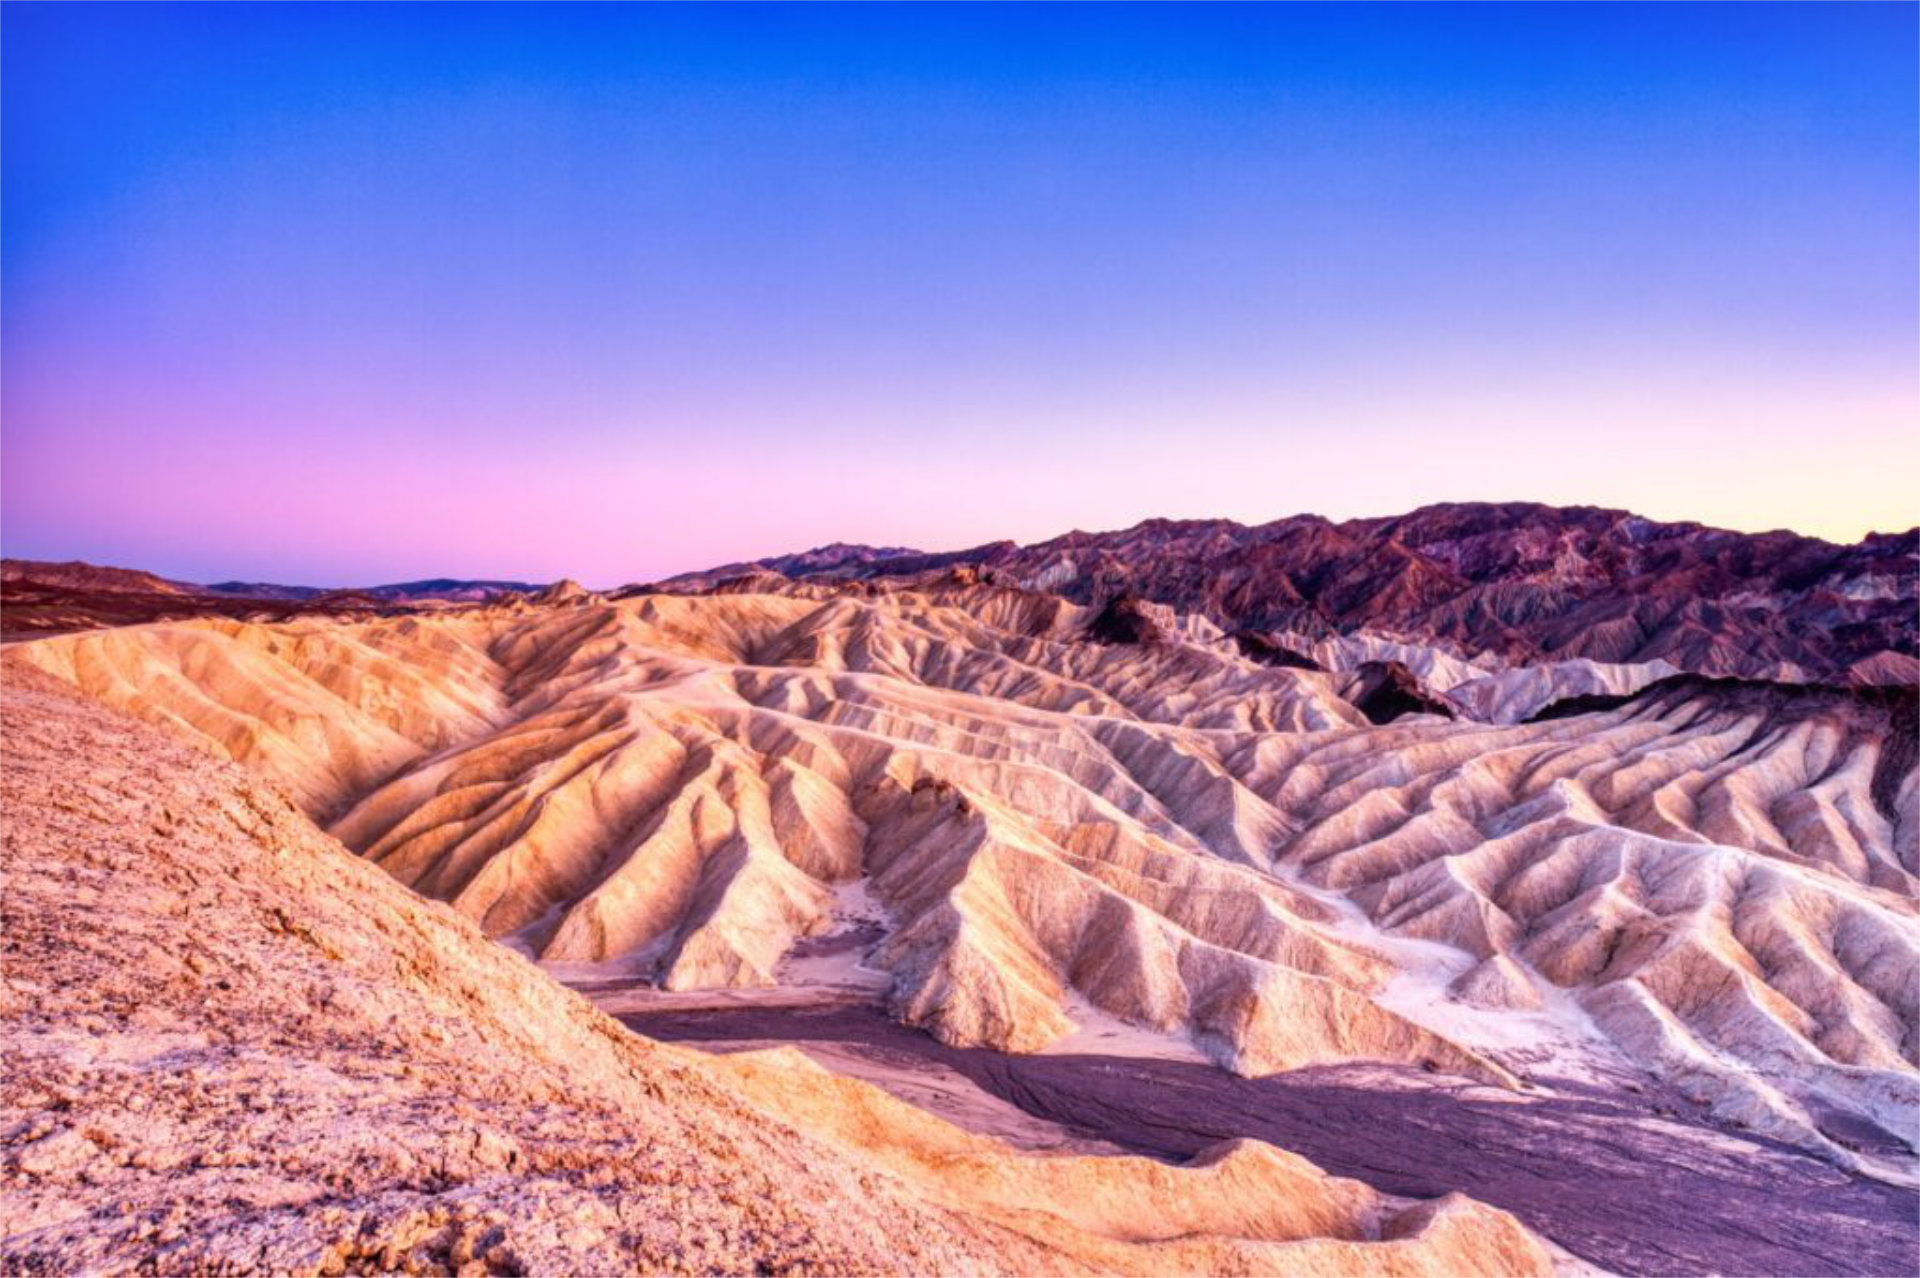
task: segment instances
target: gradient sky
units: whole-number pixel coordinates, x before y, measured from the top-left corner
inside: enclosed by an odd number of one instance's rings
[[[0,18],[0,539],[6,554],[141,566],[186,578],[362,583],[441,574],[621,582],[844,539],[939,549],[1173,516],[1372,515],[1458,498],[1599,504],[1747,529],[1787,527],[1840,540],[1920,522],[1920,9],[1912,5],[1086,7],[54,6],[7,3]]]

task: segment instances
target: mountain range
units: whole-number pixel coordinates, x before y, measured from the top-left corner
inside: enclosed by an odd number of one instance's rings
[[[684,574],[623,592],[699,592],[771,575],[821,585],[909,584],[963,571],[976,580],[1124,609],[1138,599],[1211,623],[1254,660],[1355,666],[1363,654],[1393,659],[1396,643],[1424,651],[1423,663],[1506,669],[1579,662],[1799,683],[1911,685],[1920,678],[1920,529],[1878,535],[1847,547],[1787,532],[1753,534],[1648,520],[1625,511],[1512,504],[1439,504],[1396,517],[1335,522],[1306,514],[1251,527],[1228,520],[1151,520],[1108,534],[1075,532],[1027,546],[1004,541],[942,553],[842,543]],[[9,559],[0,570],[16,633],[66,630],[95,608],[109,624],[141,613],[233,612],[233,604],[327,611],[484,601],[543,588],[527,582],[441,578],[344,589],[233,581],[198,586],[132,570]]]
[[[1916,652],[1916,586],[1920,581],[1920,528],[1842,546],[1787,532],[1753,534],[1648,520],[1624,511],[1520,504],[1446,504],[1395,517],[1338,522],[1302,515],[1252,527],[1226,520],[1150,520],[1115,533],[1071,533],[1026,547],[1005,541],[938,555],[843,544],[669,579],[668,586],[701,588],[732,577],[769,572],[809,581],[899,581],[965,566],[985,581],[1047,592],[1084,604],[1132,596],[1207,619],[1238,639],[1302,649],[1362,632],[1436,647],[1455,655],[1513,665],[1582,659],[1615,664],[1662,662],[1698,674],[1822,682],[1909,683],[1920,681]]]

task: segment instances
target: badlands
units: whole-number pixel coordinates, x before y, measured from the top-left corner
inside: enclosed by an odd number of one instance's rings
[[[1579,602],[1582,615],[1677,619],[1670,644],[1548,649],[1543,626],[1499,623],[1506,647],[1470,644],[1432,618],[1485,618],[1485,606],[1426,603],[1420,626],[1225,628],[1218,609],[1010,577],[978,564],[829,556],[837,571],[771,564],[601,595],[577,587],[238,615],[233,610],[38,638],[5,648],[7,1033],[0,1266],[13,1270],[1483,1273],[1912,1273],[1920,1263],[1914,1148],[1920,1141],[1920,800],[1909,634],[1881,630],[1912,566],[1839,564],[1762,564],[1846,643],[1830,652],[1772,619],[1760,674],[1726,668],[1740,641],[1693,642],[1706,609]],[[1720,549],[1684,568],[1692,579],[1757,560]]]

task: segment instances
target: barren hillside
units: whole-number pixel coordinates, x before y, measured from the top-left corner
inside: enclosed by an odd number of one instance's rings
[[[1342,676],[1260,663],[1166,613],[1132,640],[1101,633],[1100,615],[1048,595],[959,583],[934,590],[602,598],[575,591],[428,618],[143,627],[36,642],[6,654],[263,770],[353,850],[497,936],[555,963],[589,964],[672,991],[805,983],[809,945],[846,951],[881,983],[893,1015],[952,1044],[1041,1051],[1096,1014],[1169,1037],[1246,1076],[1356,1059],[1410,1064],[1516,1087],[1530,1076],[1625,1067],[1665,1079],[1721,1119],[1816,1150],[1849,1167],[1913,1136],[1920,1102],[1915,788],[1909,695],[1681,680],[1603,703],[1607,708],[1503,727],[1418,715],[1377,727],[1348,699]]]
[[[4,697],[4,1071],[0,1085],[0,1267],[11,1273],[676,1272],[1545,1273],[1549,1256],[1512,1218],[1459,1197],[1400,1204],[1253,1141],[1218,1147],[1181,1169],[1142,1159],[1026,1158],[780,1053],[719,1062],[637,1038],[443,907],[423,902],[319,831],[269,783],[103,708],[88,705],[14,667]]]

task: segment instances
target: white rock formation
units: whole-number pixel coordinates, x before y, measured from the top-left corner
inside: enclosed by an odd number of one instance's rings
[[[442,905],[422,901],[324,835],[271,784],[11,667],[1,708],[7,764],[0,776],[0,930],[7,959],[0,987],[0,1270],[8,1273],[1063,1274],[1548,1275],[1551,1255],[1514,1217],[1454,1194],[1420,1204],[1391,1199],[1271,1147],[1241,1140],[1213,1147],[1182,1168],[1137,1158],[1025,1156],[782,1052],[719,1061],[651,1042],[626,1030]]]
[[[1168,626],[1139,643],[1091,642],[1088,612],[1049,596],[960,584],[927,591],[580,598],[373,622],[196,623],[38,640],[5,655],[198,738],[282,781],[351,848],[500,937],[512,934],[548,959],[636,964],[671,989],[775,984],[794,939],[831,928],[834,890],[860,880],[889,913],[888,935],[868,961],[891,973],[893,1011],[952,1043],[1035,1051],[1071,1031],[1073,1001],[1188,1040],[1243,1074],[1351,1058],[1416,1063],[1505,1083],[1501,1035],[1477,1036],[1458,1001],[1504,1016],[1560,1017],[1731,1118],[1848,1160],[1818,1129],[1808,1104],[1836,1104],[1911,1139],[1920,1105],[1915,773],[1892,757],[1886,716],[1840,693],[1675,686],[1607,713],[1515,726],[1413,720],[1375,728],[1335,694],[1339,675],[1262,667]]]

